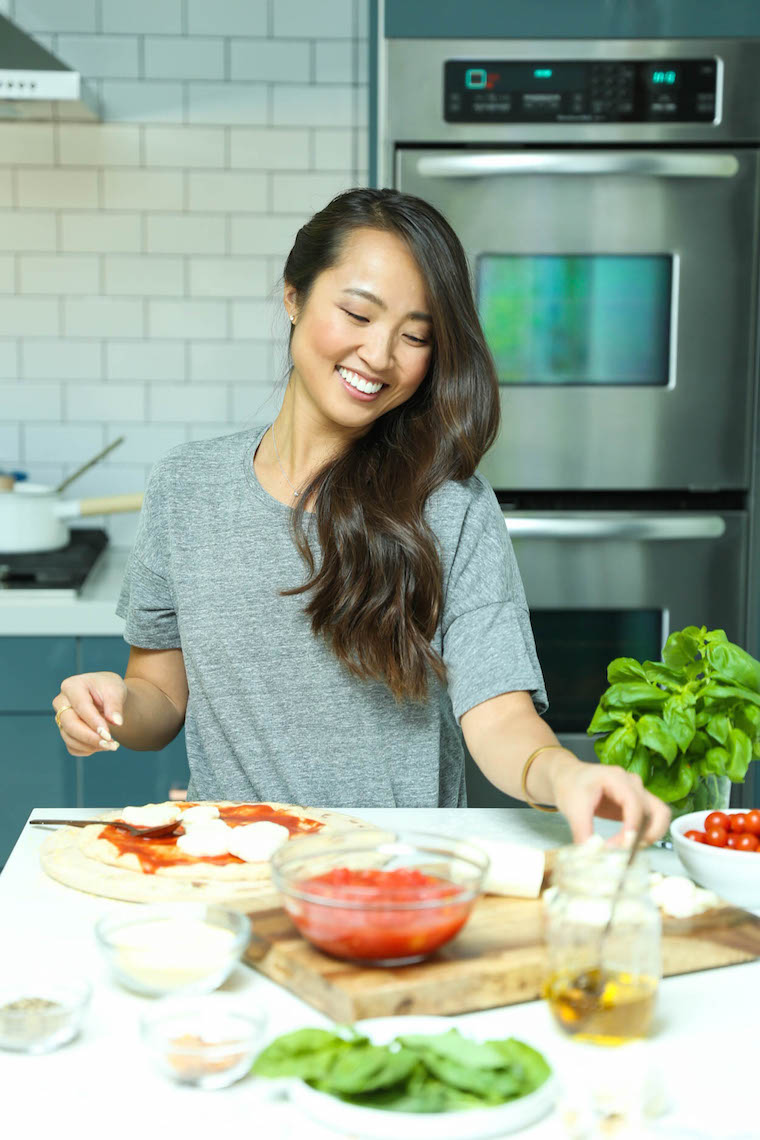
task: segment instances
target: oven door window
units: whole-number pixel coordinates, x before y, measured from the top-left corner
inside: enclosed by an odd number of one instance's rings
[[[666,386],[669,379],[673,277],[673,258],[669,255],[520,255],[482,254],[477,258],[476,283],[479,312],[486,339],[495,359],[500,385],[627,385]]]
[[[585,733],[601,696],[608,686],[607,666],[616,657],[632,657],[639,661],[659,660],[665,632],[662,610],[538,610],[531,610],[531,622],[549,701],[548,721],[555,733]]]

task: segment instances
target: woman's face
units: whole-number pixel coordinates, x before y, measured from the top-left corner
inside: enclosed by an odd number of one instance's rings
[[[284,297],[286,308],[296,319],[290,347],[294,364],[293,382],[314,406],[314,410],[331,423],[364,433],[379,416],[410,399],[426,375],[432,352],[432,327],[424,282],[419,269],[404,243],[393,234],[368,228],[353,231],[346,240],[340,261],[317,278],[306,303],[300,310],[294,287],[286,285]]]

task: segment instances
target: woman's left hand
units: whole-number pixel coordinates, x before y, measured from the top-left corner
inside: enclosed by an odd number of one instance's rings
[[[587,763],[579,761],[577,765],[560,767],[553,781],[555,804],[569,821],[574,842],[582,842],[592,835],[594,816],[621,821],[623,825],[620,833],[612,842],[624,844],[626,835],[635,832],[644,813],[649,814],[650,822],[644,837],[644,843],[652,843],[664,835],[670,825],[671,811],[665,803],[645,789],[639,776],[618,766]]]

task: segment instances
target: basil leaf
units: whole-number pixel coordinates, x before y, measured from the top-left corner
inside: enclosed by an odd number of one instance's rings
[[[609,665],[607,671],[607,678],[610,683],[621,682],[631,680],[647,680],[643,666],[633,658],[625,657],[621,657],[613,660]]]
[[[627,724],[621,726],[609,734],[602,743],[602,749],[596,752],[603,764],[626,767],[632,756],[637,742],[636,728]]]
[[[688,627],[681,631],[672,633],[668,638],[662,652],[662,658],[664,663],[672,669],[682,669],[693,664],[699,655],[700,630],[695,627]]]
[[[713,681],[709,681],[702,690],[702,696],[705,702],[737,701],[742,700],[760,706],[760,694],[738,684],[728,685]]]
[[[665,725],[681,751],[685,752],[691,744],[695,734],[696,728],[695,700],[692,694],[675,694],[668,698],[663,707],[662,715]]]
[[[668,765],[672,764],[676,757],[678,750],[678,745],[666,726],[662,718],[651,714],[645,714],[638,719],[637,726],[639,741],[650,750],[659,754],[665,759]]]
[[[670,689],[677,689],[685,679],[685,675],[681,670],[670,667],[660,662],[644,661],[643,668],[645,679],[650,683],[663,685]]]
[[[727,749],[721,746],[716,746],[708,749],[700,759],[696,762],[698,774],[703,775],[712,774],[716,776],[726,776],[729,763],[729,754]]]
[[[709,735],[720,744],[725,744],[728,738],[729,732],[732,726],[729,717],[724,713],[717,713],[711,716],[706,726],[706,730]]]
[[[729,761],[726,773],[733,783],[738,783],[743,781],[752,757],[752,744],[748,737],[739,729],[731,728],[729,732],[728,744]]]
[[[521,1070],[522,1078],[522,1093],[532,1092],[542,1085],[551,1075],[551,1068],[542,1054],[521,1040],[513,1038],[502,1040],[487,1041],[487,1044],[498,1050],[507,1063],[511,1063]]]
[[[737,645],[729,642],[709,646],[707,650],[707,658],[715,676],[724,681],[741,686],[756,693],[760,693],[760,663],[752,656]]]
[[[646,787],[652,768],[649,750],[643,744],[639,743],[636,747],[627,768],[629,772],[637,774],[641,779]]]
[[[651,709],[661,707],[668,697],[667,693],[653,685],[646,682],[622,682],[611,685],[603,695],[602,702],[607,709]]]
[[[590,723],[587,729],[587,734],[592,734],[600,732],[606,732],[612,730],[618,726],[627,714],[608,710],[600,703],[597,707]]]
[[[664,771],[657,771],[651,776],[647,786],[649,791],[667,803],[673,803],[680,800],[691,792],[694,782],[694,774],[691,764],[681,756],[674,766]]]
[[[276,1039],[257,1056],[252,1071],[260,1075],[273,1077],[282,1076],[295,1076],[307,1080],[324,1077],[340,1053],[351,1048],[355,1042],[349,1042],[329,1031],[321,1029],[309,1028],[282,1035]],[[360,1042],[368,1039],[358,1038]]]
[[[393,1086],[405,1080],[419,1063],[417,1054],[403,1048],[392,1052],[388,1047],[362,1044],[353,1046],[337,1055],[325,1077],[320,1080],[320,1086],[324,1091],[352,1094]]]

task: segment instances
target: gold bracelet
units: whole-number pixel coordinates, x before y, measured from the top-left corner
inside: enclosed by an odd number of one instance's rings
[[[529,806],[539,811],[549,813],[557,813],[559,809],[555,806],[543,806],[536,803],[531,799],[527,791],[527,779],[530,768],[533,762],[541,752],[551,749],[562,749],[562,745],[544,745],[534,750],[527,759],[522,770],[521,789],[523,797]]]

